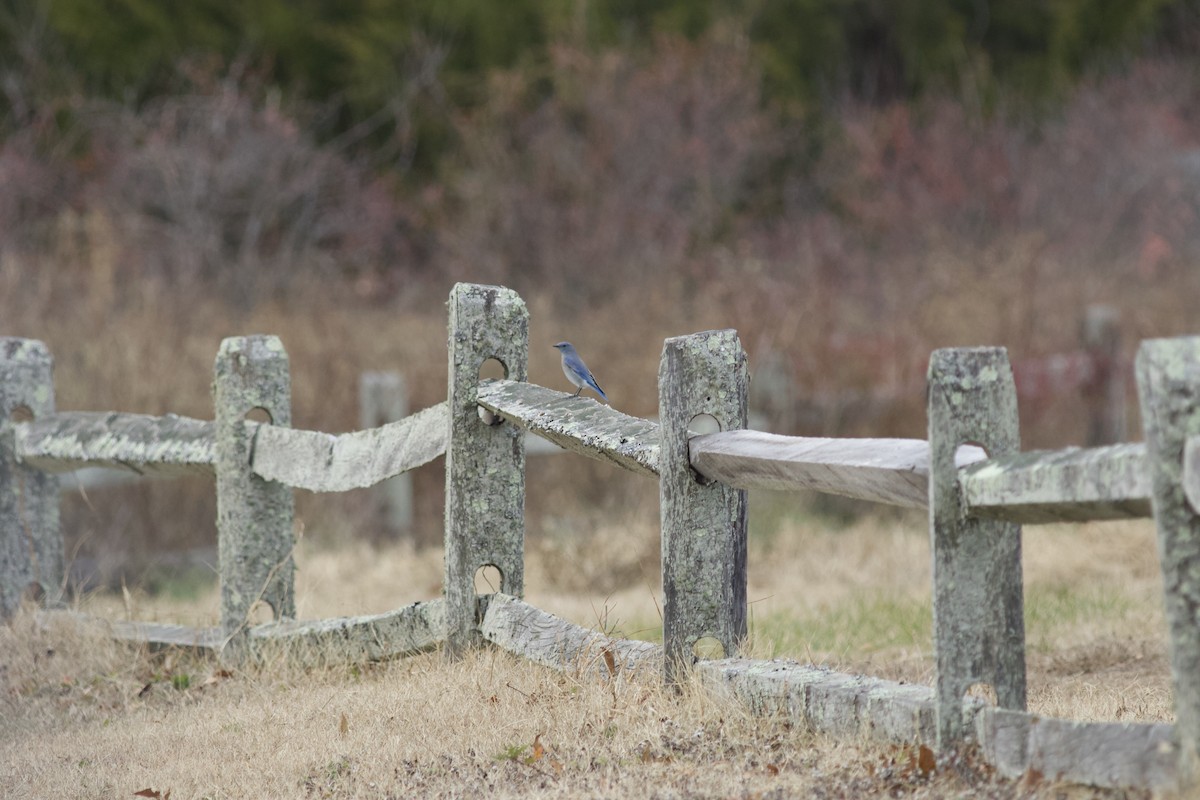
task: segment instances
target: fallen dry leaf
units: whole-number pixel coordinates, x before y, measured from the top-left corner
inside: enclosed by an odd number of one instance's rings
[[[165,793],[152,789],[148,788],[135,792],[133,796],[150,798],[153,800],[169,800],[172,792],[168,789]]]
[[[925,745],[921,745],[919,749],[917,765],[921,775],[927,776],[936,770],[936,758],[932,750]]]
[[[615,677],[617,673],[617,668],[616,661],[611,649],[605,648],[603,651],[603,658],[610,677]]]
[[[530,754],[524,761],[528,764],[532,764],[542,759],[545,753],[545,749],[540,740],[540,733],[535,735]]]
[[[347,734],[349,725],[348,724],[348,719],[347,715],[343,712],[340,716],[339,726],[338,727],[340,736]]]

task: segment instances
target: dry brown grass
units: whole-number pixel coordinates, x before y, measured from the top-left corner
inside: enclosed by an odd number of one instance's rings
[[[228,673],[211,660],[181,652],[150,654],[64,623],[42,626],[25,613],[0,631],[0,783],[12,797],[111,797],[149,788],[189,797],[466,797],[486,791],[497,797],[637,796],[660,797],[1096,797],[1121,796],[1056,786],[1022,787],[986,772],[921,776],[907,749],[809,735],[779,720],[751,720],[741,708],[691,689],[676,697],[650,684],[596,682],[554,673],[486,649],[450,666],[434,654],[387,663],[302,670],[280,659]],[[839,527],[770,496],[752,498],[773,527],[756,529],[751,550],[752,654],[784,654],[894,678],[930,679],[928,544],[921,516],[870,516]],[[1168,720],[1171,712],[1153,532],[1149,523],[1028,528],[1025,547],[1030,653],[1031,710],[1078,719]],[[586,625],[650,639],[659,634],[656,532],[644,509],[585,533],[543,538],[528,549],[527,598],[536,604]],[[297,600],[303,617],[378,611],[437,595],[441,579],[440,550],[305,540],[298,553]],[[133,590],[85,597],[81,608],[113,618],[170,619],[210,625],[217,617],[214,585],[184,598]],[[599,591],[588,587],[590,571],[603,575],[608,564],[630,576]]]

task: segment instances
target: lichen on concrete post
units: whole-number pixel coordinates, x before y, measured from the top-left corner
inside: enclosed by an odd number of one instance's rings
[[[1144,341],[1137,355],[1136,373],[1151,482],[1151,503],[1156,522],[1176,711],[1175,733],[1179,751],[1179,778],[1184,797],[1200,793],[1200,513],[1188,502],[1182,480],[1185,444],[1189,437],[1200,436],[1200,337]]]
[[[523,595],[525,456],[523,431],[500,421],[490,425],[481,419],[477,398],[480,366],[493,357],[504,366],[507,380],[527,380],[528,338],[528,311],[517,293],[502,287],[457,283],[449,297],[448,376],[448,430],[446,452],[445,527],[445,594],[448,656],[456,657],[479,640],[475,578],[478,568],[494,565],[501,573],[500,591],[518,598]]]
[[[745,429],[747,416],[748,369],[746,355],[735,330],[717,330],[665,340],[659,369],[661,553],[664,597],[663,612],[666,680],[675,684],[695,658],[695,643],[710,636],[719,642],[726,656],[733,656],[747,632],[746,594],[747,492],[716,482],[704,483],[691,466],[689,448],[689,426],[697,415],[710,414],[724,431]]]
[[[11,616],[26,596],[40,597],[44,604],[53,605],[60,601],[64,583],[63,543],[59,525],[59,482],[57,476],[20,464],[15,451],[13,424],[23,415],[36,418],[54,413],[54,391],[52,379],[52,358],[45,344],[36,340],[0,337],[0,618]]]
[[[215,361],[214,398],[215,410],[217,518],[221,588],[221,625],[232,646],[230,654],[236,657],[254,605],[260,600],[268,603],[276,619],[295,617],[293,546],[294,499],[291,487],[256,476],[251,469],[252,441],[244,424],[250,411],[260,409],[268,415],[273,426],[291,426],[291,393],[288,357],[280,340],[273,335],[225,338]]]
[[[1026,703],[1026,682],[1020,525],[1003,521],[968,518],[956,462],[957,449],[964,444],[977,444],[994,458],[1019,451],[1017,399],[1010,363],[1004,348],[939,349],[932,354],[928,374],[928,431],[930,451],[929,509],[932,546],[933,610],[939,750],[944,752],[960,745],[970,732],[963,720],[963,696],[977,683],[991,684],[1001,708],[1024,710]]]

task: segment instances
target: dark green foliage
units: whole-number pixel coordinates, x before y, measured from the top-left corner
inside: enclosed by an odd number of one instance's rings
[[[432,51],[452,103],[477,101],[487,71],[544,60],[549,42],[565,38],[592,45],[651,45],[658,33],[676,33],[695,38],[723,21],[746,29],[755,43],[775,93],[811,99],[844,87],[869,96],[909,94],[940,83],[954,88],[964,80],[1011,82],[1023,91],[1041,92],[1079,73],[1096,60],[1140,44],[1168,20],[1175,31],[1181,14],[1197,5],[1187,0],[1014,0],[1008,3],[979,0],[615,0],[578,5],[560,0],[411,0],[401,3],[379,0],[197,0],[182,4],[152,0],[19,0],[0,16],[0,57],[10,64],[24,32],[39,24],[60,41],[68,63],[91,88],[120,98],[166,89],[181,59],[215,56],[226,63],[240,57],[267,64],[282,88],[309,98],[342,100],[351,113],[347,122],[369,116],[407,86]]]
[[[985,106],[1000,92],[1036,100],[1053,96],[1094,64],[1138,50],[1155,41],[1180,43],[1198,11],[1195,0],[1011,0],[614,0],[580,3],[563,0],[259,0],[197,0],[170,4],[159,0],[13,0],[0,10],[0,129],[13,130],[29,120],[32,109],[68,105],[78,97],[107,98],[137,106],[166,94],[190,91],[230,71],[278,92],[291,104],[321,112],[307,123],[321,142],[332,139],[370,153],[377,163],[401,172],[413,165],[428,174],[453,142],[455,113],[477,108],[490,92],[489,76],[499,70],[520,68],[538,100],[555,89],[538,83],[556,41],[582,48],[657,48],[666,34],[698,39],[718,27],[746,32],[762,70],[766,101],[808,107],[848,93],[876,103],[906,99],[933,89],[964,93]]]
[[[996,82],[1031,97],[1057,91],[1065,80],[1079,76],[1089,64],[1139,45],[1156,27],[1169,0],[1088,0],[989,2],[981,0],[761,0],[749,14],[751,36],[758,45],[774,92],[810,98],[847,89],[868,99],[892,99],[916,94],[931,87],[988,92]]]

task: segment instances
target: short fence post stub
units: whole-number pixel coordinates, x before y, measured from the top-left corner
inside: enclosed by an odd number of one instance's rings
[[[660,452],[659,457],[665,680],[676,684],[695,657],[695,643],[706,636],[718,640],[726,656],[733,656],[747,632],[746,591],[747,506],[746,492],[715,482],[704,484],[690,465],[689,426],[696,415],[707,414],[715,418],[722,431],[745,429],[747,416],[748,369],[746,355],[735,330],[719,330],[666,339],[659,367]]]
[[[1184,447],[1188,438],[1200,435],[1200,337],[1143,341],[1137,354],[1136,373],[1151,481],[1151,501],[1157,528],[1158,546],[1164,585],[1165,614],[1168,627],[1176,716],[1175,729],[1179,752],[1179,781],[1184,792],[1200,790],[1200,589],[1200,513],[1188,502],[1183,484]]]
[[[276,620],[295,617],[293,545],[294,497],[292,488],[257,476],[251,469],[253,442],[245,424],[249,412],[259,408],[269,416],[270,424],[287,427],[291,425],[291,389],[288,357],[280,339],[274,336],[227,337],[222,343],[215,361],[213,390],[215,410],[217,517],[221,595],[221,625],[232,646],[227,655],[235,659],[241,656],[241,647],[254,605],[261,600],[269,605]]]
[[[514,292],[502,287],[457,283],[449,296],[448,375],[448,430],[446,451],[445,528],[445,595],[447,635],[446,654],[453,659],[479,640],[475,576],[480,567],[492,566],[500,570],[501,584],[497,589],[515,597],[523,596],[525,453],[523,431],[510,424],[484,422],[477,401],[480,366],[493,357],[503,365],[507,380],[527,380],[528,338],[528,312],[522,299]]]
[[[364,430],[403,420],[409,413],[407,388],[402,374],[395,372],[372,372],[362,372],[359,382],[360,426]],[[381,482],[374,488],[374,495],[379,505],[379,518],[391,535],[411,534],[413,518],[413,486],[411,473],[406,472]]]
[[[1125,421],[1126,415],[1125,374],[1120,367],[1121,333],[1118,310],[1110,306],[1096,305],[1087,309],[1082,327],[1082,343],[1091,365],[1090,374],[1083,385],[1083,405],[1088,417],[1086,443],[1088,447],[1125,442]]]
[[[930,451],[929,504],[932,558],[934,643],[936,663],[937,745],[942,752],[953,749],[970,733],[963,719],[963,697],[975,683],[991,684],[1001,708],[1024,710],[1026,705],[1026,677],[1020,525],[1003,521],[967,518],[958,475],[955,452],[964,444],[978,445],[994,458],[1019,451],[1017,400],[1010,362],[1004,348],[937,349],[931,356],[928,377],[928,431]]]
[[[48,606],[60,602],[64,584],[64,550],[59,524],[59,482],[57,476],[24,466],[18,461],[15,449],[13,423],[24,418],[36,418],[54,413],[54,392],[52,378],[52,358],[45,344],[36,340],[0,337],[0,619],[10,616],[30,592]]]

